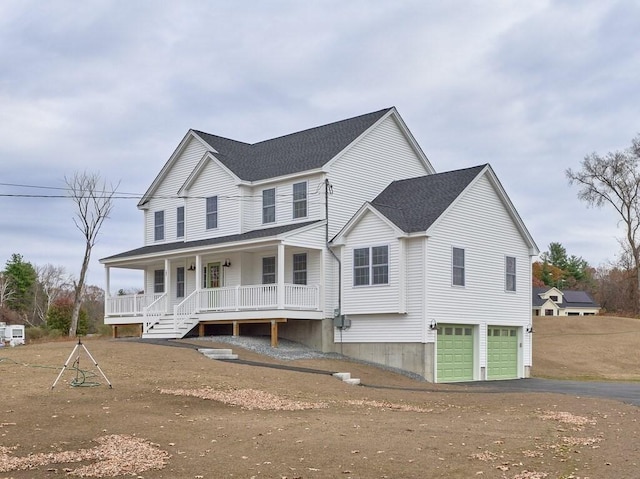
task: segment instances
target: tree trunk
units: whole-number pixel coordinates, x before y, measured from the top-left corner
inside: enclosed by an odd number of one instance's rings
[[[75,290],[74,304],[73,308],[69,333],[69,337],[76,337],[80,310],[82,305],[82,294],[84,287],[85,279],[89,264],[92,247],[88,239],[85,247],[85,251],[79,279],[76,285]]]

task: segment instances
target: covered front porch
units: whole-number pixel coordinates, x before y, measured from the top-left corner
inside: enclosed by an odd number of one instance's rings
[[[116,337],[118,326],[140,324],[142,337],[180,338],[192,332],[204,333],[204,324],[232,324],[234,335],[239,331],[239,324],[267,322],[271,324],[272,336],[275,328],[277,342],[277,323],[293,319],[323,320],[323,252],[321,248],[302,247],[271,238],[267,238],[257,244],[245,245],[222,245],[204,248],[199,251],[173,251],[161,258],[156,255],[146,255],[105,262],[106,277],[105,324],[113,326]],[[111,295],[111,277],[113,268],[138,269],[143,271],[145,287],[138,293]]]

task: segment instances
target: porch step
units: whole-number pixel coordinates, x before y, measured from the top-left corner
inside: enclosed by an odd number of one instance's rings
[[[333,376],[339,379],[348,384],[353,385],[359,385],[361,381],[360,379],[356,378],[351,378],[351,374],[347,372],[341,373],[343,372],[337,372],[339,373],[334,373]]]
[[[222,360],[233,360],[238,359],[238,354],[233,354],[231,349],[207,348],[198,348],[198,351],[203,354],[207,357],[211,359]]]

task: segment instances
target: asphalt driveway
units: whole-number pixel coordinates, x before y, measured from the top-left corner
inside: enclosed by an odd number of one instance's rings
[[[640,407],[640,383],[634,382],[601,382],[560,380],[533,378],[526,379],[465,383],[467,386],[500,392],[536,392],[565,394],[575,396],[605,398],[617,400]]]

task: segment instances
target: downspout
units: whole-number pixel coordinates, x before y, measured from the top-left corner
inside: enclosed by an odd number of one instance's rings
[[[325,178],[325,241],[327,249],[337,262],[338,266],[338,306],[334,313],[333,320],[334,318],[334,325],[341,331],[346,328],[344,318],[342,314],[342,266],[340,258],[336,255],[331,246],[329,240],[329,207],[328,198],[332,191],[332,186],[327,178]]]

